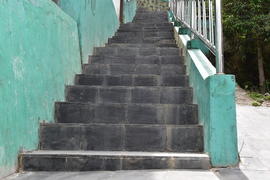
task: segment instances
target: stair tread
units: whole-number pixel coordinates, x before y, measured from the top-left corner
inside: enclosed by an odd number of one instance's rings
[[[46,155],[55,156],[121,156],[150,157],[169,157],[188,158],[204,158],[209,159],[209,156],[205,153],[188,153],[168,152],[152,152],[132,151],[70,151],[52,150],[37,150],[39,151],[35,151],[23,152],[22,155],[41,156],[48,156]]]
[[[162,76],[158,75],[152,74],[154,75],[148,74],[124,74],[116,75],[100,74],[77,74],[77,76],[95,77],[155,77],[159,78]],[[182,75],[169,75],[167,76],[174,77],[180,77],[178,78],[184,77],[188,77],[188,75],[184,74],[180,74]]]
[[[197,104],[188,103],[184,104],[161,104],[145,103],[141,104],[143,103],[99,103],[83,102],[74,102],[62,101],[58,101],[55,103],[66,104],[75,104],[88,105],[92,106],[107,105],[117,105],[115,106],[120,105],[118,106],[125,105],[132,105],[149,106],[158,106],[158,105],[166,107],[164,106],[173,106],[177,107],[186,106],[197,106]]]
[[[167,56],[159,55],[154,55],[136,56],[126,56],[108,55],[98,54],[100,55],[93,55],[89,56],[89,62],[92,64],[91,60],[92,61],[93,61],[97,59],[102,62],[98,62],[100,63],[105,62],[103,63],[108,64],[108,62],[112,63],[116,63],[113,61],[117,60],[121,60],[121,64],[126,61],[129,62],[126,64],[145,64],[145,65],[149,64],[153,64],[168,65],[175,64],[175,62],[179,62],[179,64],[183,65],[184,61],[183,56],[175,55],[165,55]],[[123,46],[123,44],[118,44],[120,45],[115,45],[118,46]],[[151,60],[150,61],[150,62],[147,61]]]
[[[143,127],[156,127],[181,128],[202,128],[202,125],[200,124],[186,124],[182,125],[168,124],[128,124],[122,123],[118,124],[112,123],[97,123],[97,122],[85,124],[86,123],[58,123],[54,122],[52,123],[42,123],[41,126],[43,127],[47,126],[46,127],[60,126],[65,127],[76,127],[91,126],[97,125],[98,126],[131,126],[136,127],[134,126]]]
[[[178,87],[172,86],[101,86],[93,85],[95,86],[87,85],[68,85],[65,87],[70,88],[78,88],[95,89],[110,89],[114,90],[115,88],[115,90],[120,89],[118,90],[125,89],[129,90],[138,89],[155,89],[155,90],[159,89],[161,90],[166,89],[170,90],[168,89],[186,90],[184,91],[188,90],[190,91],[193,89],[190,87],[180,87],[176,86]]]

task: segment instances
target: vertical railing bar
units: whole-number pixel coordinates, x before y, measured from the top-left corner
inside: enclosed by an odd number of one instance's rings
[[[183,10],[183,17],[185,19],[183,19],[185,23],[187,21],[186,17],[187,11],[186,1],[184,0],[183,1],[183,5],[184,3]]]
[[[208,17],[208,21],[209,35],[208,34],[209,38],[209,40],[212,44],[212,30],[211,28],[212,24],[211,26],[212,21],[211,18],[212,20],[211,13],[212,15],[211,8],[211,4],[212,4],[211,0],[208,0],[209,5],[208,3],[209,10]]]
[[[191,24],[191,10],[190,5],[191,7],[191,1],[187,1],[186,4],[187,4],[187,8],[188,12],[187,13],[187,21],[186,21],[190,26]]]
[[[215,31],[214,33],[214,20],[215,22],[214,17],[214,12],[213,5],[214,1],[212,0],[211,7],[211,13],[212,11],[211,15],[212,19],[211,28],[212,32],[211,30],[212,34],[211,33],[212,37],[212,44],[215,44],[215,40],[214,35]]]
[[[203,35],[207,40],[207,31],[206,22],[207,24],[206,19],[206,5],[205,0],[203,0]]]
[[[222,5],[221,0],[216,0],[215,3],[216,7],[215,11],[216,15],[216,65],[217,73],[219,74],[224,73],[224,67],[223,50],[223,36],[222,19]]]
[[[190,23],[189,20],[190,11],[189,8],[189,1],[185,1],[186,7],[186,21],[185,22],[189,24]]]
[[[195,26],[195,13],[194,4],[194,0],[192,0],[191,10],[192,14],[192,21],[191,22],[192,26],[191,26],[193,30]]]
[[[198,22],[197,9],[197,0],[194,0],[194,28],[197,32],[198,30]]]
[[[201,35],[202,33],[202,27],[201,29],[202,25],[201,22],[202,24],[201,17],[201,2],[202,1],[198,0],[198,31]]]

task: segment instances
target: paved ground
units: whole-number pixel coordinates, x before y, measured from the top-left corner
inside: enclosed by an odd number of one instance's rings
[[[15,174],[6,180],[127,180],[125,179],[134,180],[220,180],[270,180],[270,107],[257,107],[238,105],[237,108],[238,130],[239,140],[239,148],[241,159],[241,163],[239,168],[229,169],[214,169],[210,171],[143,171],[130,171],[108,172],[85,172],[76,173],[43,172],[33,173]]]
[[[19,175],[20,178],[15,178],[18,180],[128,180],[182,180],[180,179],[187,180],[218,180],[218,178],[212,173],[208,171],[120,171],[116,172],[93,172],[71,173],[35,173],[28,173],[23,175]]]

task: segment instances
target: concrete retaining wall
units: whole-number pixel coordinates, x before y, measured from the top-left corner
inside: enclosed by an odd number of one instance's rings
[[[137,5],[137,0],[124,0],[124,10],[123,15],[124,21],[122,22],[126,23],[131,22],[133,19],[136,13]]]
[[[80,42],[82,58],[83,63],[87,63],[89,54],[90,56],[93,52],[93,48],[99,46],[104,46],[108,39],[114,35],[117,30],[119,26],[119,20],[112,0],[82,0],[78,1],[70,0],[59,0],[59,6],[77,22],[79,31],[80,38]],[[124,22],[128,22],[132,20],[135,14],[136,8],[136,0],[132,0],[128,2],[124,0]]]
[[[193,87],[194,99],[194,103],[199,105],[199,118],[200,124],[202,124],[204,128],[204,150],[210,155],[211,161],[213,167],[223,167],[236,166],[239,161],[237,143],[236,112],[235,97],[235,88],[236,86],[235,77],[232,75],[221,74],[217,75],[215,67],[210,62],[204,54],[202,50],[204,47],[200,49],[187,49],[187,43],[191,40],[189,35],[178,35],[179,27],[175,27],[175,36],[179,46],[182,50],[185,57],[185,61],[191,87]],[[171,16],[172,12],[168,12],[169,16]]]
[[[55,3],[49,0],[0,0],[0,94],[0,177],[5,176],[15,171],[18,154],[20,150],[32,150],[38,148],[38,130],[40,121],[53,121],[54,107],[54,102],[64,100],[64,90],[65,84],[73,84],[74,74],[80,72],[80,59],[78,33],[76,22],[57,7]]]

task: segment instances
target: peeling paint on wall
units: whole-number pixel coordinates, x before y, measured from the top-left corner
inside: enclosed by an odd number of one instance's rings
[[[24,72],[23,62],[21,58],[19,57],[15,57],[13,60],[12,64],[13,66],[13,71],[14,75],[17,80],[23,80],[23,76]]]

